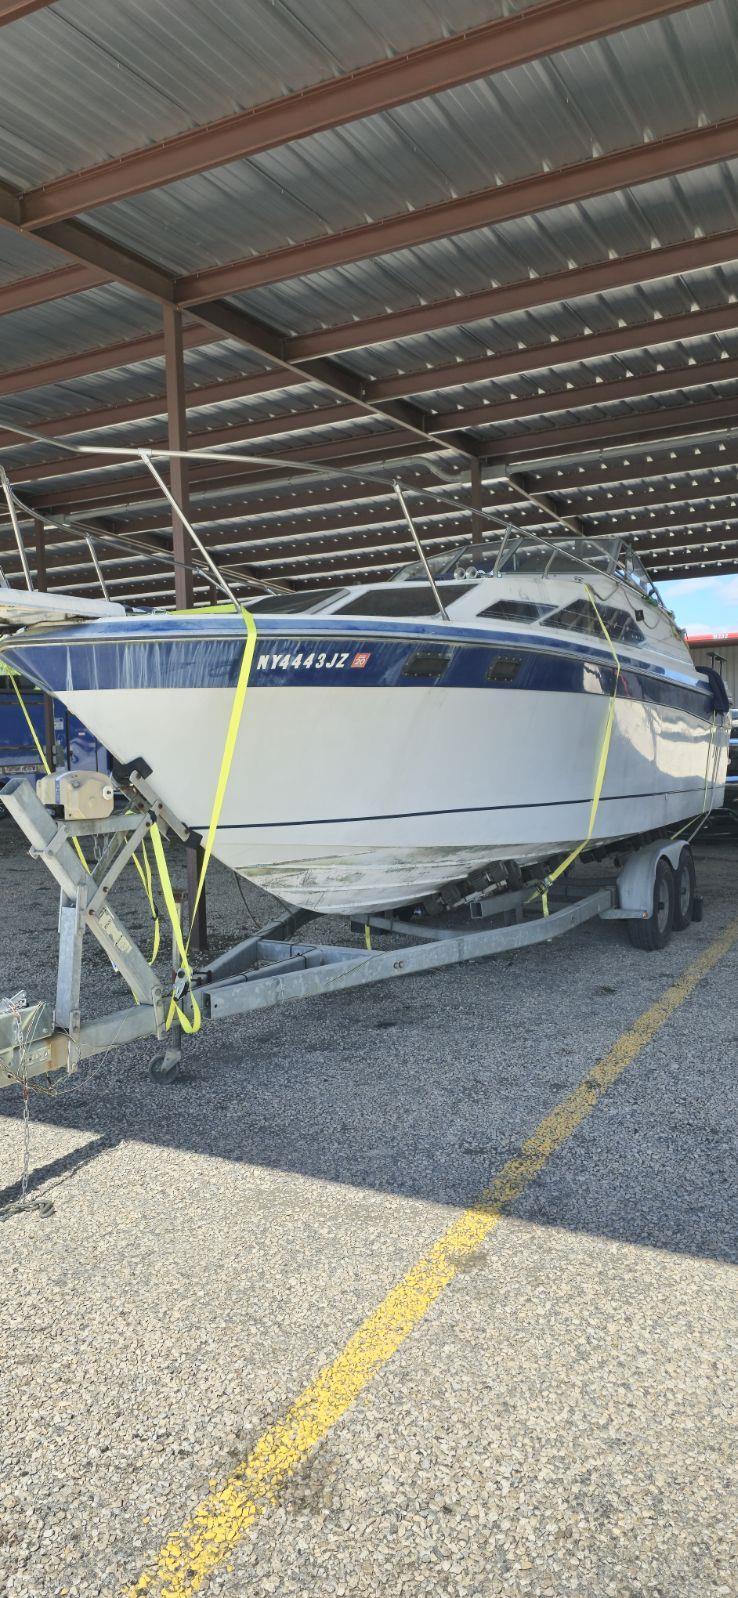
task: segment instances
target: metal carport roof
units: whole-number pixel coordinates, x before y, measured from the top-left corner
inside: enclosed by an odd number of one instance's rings
[[[401,8],[382,0],[301,0],[299,10],[265,0],[55,0],[0,0],[0,460],[33,515],[22,524],[33,571],[47,587],[93,592],[99,580],[78,527],[87,527],[113,596],[172,603],[171,517],[140,462],[71,454],[66,445],[219,447],[224,458],[172,470],[206,543],[249,583],[265,575],[296,585],[380,574],[404,558],[408,537],[389,483],[395,470],[426,494],[415,502],[429,543],[468,534],[471,500],[544,532],[566,517],[584,530],[623,530],[657,577],[738,570],[738,517],[733,489],[738,425],[738,7],[735,0],[461,0],[446,10],[429,0]],[[11,583],[23,577],[8,520],[0,526],[0,566]],[[450,476],[460,513],[438,502],[431,467]],[[12,428],[36,430],[46,441],[23,440]],[[260,459],[229,463],[228,447]]]

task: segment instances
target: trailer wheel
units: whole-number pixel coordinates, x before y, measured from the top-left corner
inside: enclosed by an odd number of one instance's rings
[[[675,874],[675,894],[674,927],[676,931],[685,930],[690,924],[694,917],[696,885],[696,874],[693,856],[690,847],[684,847]]]
[[[660,858],[655,871],[652,913],[648,918],[628,921],[627,926],[630,940],[634,947],[649,951],[664,949],[669,940],[673,926],[676,896],[674,871],[666,858]]]

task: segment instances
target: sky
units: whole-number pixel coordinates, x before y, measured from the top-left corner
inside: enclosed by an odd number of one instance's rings
[[[738,576],[724,576],[720,576],[662,582],[658,584],[659,591],[669,609],[673,610],[678,624],[690,633],[738,632]]]

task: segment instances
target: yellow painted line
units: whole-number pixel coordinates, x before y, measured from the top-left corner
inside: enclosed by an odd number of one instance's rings
[[[289,1478],[401,1346],[463,1266],[466,1258],[489,1236],[506,1210],[519,1198],[552,1156],[589,1116],[606,1090],[613,1085],[702,979],[738,941],[737,917],[612,1047],[567,1097],[550,1112],[488,1187],[393,1288],[357,1330],[337,1358],[317,1375],[280,1420],[266,1430],[248,1457],[235,1468],[222,1487],[204,1499],[178,1532],[173,1533],[160,1551],[155,1567],[142,1573],[125,1598],[191,1598],[278,1495]]]

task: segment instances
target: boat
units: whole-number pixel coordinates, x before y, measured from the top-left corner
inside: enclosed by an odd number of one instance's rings
[[[721,678],[693,664],[685,640],[636,556],[618,536],[539,538],[507,529],[405,566],[387,581],[265,595],[248,603],[257,639],[213,852],[228,867],[289,904],[312,912],[362,915],[416,902],[499,861],[528,866],[566,854],[585,839],[596,844],[679,827],[722,802],[728,753],[728,702]],[[0,657],[61,701],[123,765],[143,769],[160,798],[200,839],[207,833],[247,637],[244,615],[232,604],[176,613],[128,610],[111,603],[2,590]]]

